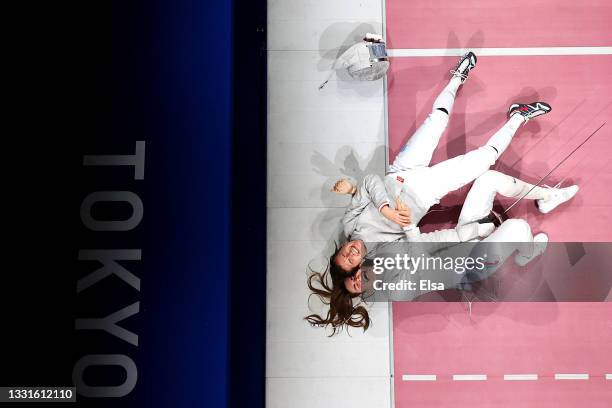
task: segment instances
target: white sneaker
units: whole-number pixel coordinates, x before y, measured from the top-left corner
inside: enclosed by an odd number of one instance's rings
[[[548,240],[548,236],[544,233],[540,233],[535,235],[533,239],[533,252],[531,256],[526,256],[519,253],[515,256],[515,260],[516,264],[522,267],[526,265],[534,259],[542,254],[545,250],[547,246]]]
[[[550,194],[548,199],[541,199],[537,200],[537,204],[538,208],[541,213],[548,213],[561,204],[569,200],[575,196],[579,189],[578,185],[575,185],[564,188],[559,188],[547,187]]]

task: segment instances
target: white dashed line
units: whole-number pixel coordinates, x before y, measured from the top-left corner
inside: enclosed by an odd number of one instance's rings
[[[536,374],[506,374],[508,375],[504,375],[504,380],[511,381],[531,381],[538,380],[538,375]]]
[[[453,375],[453,380],[456,381],[486,381],[487,379],[487,375],[485,374],[472,374],[468,375]]]
[[[540,379],[538,374],[503,374],[503,380],[508,381],[536,381]],[[591,376],[587,373],[557,373],[553,375],[555,380],[589,380]],[[402,376],[402,381],[438,381],[438,376],[434,374],[406,374]],[[453,381],[484,381],[488,380],[488,376],[485,374],[454,374],[452,377]],[[605,380],[612,380],[612,374],[605,374]]]
[[[589,374],[555,374],[555,380],[588,380],[589,378]]]
[[[502,378],[506,381],[535,381],[539,380],[539,374],[504,374]],[[402,381],[438,381],[437,375],[433,374],[406,374],[402,376]],[[452,377],[453,381],[484,381],[488,380],[488,376],[485,374],[454,374]],[[590,380],[590,375],[586,373],[578,373],[574,374],[568,373],[557,373],[553,375],[555,380]],[[612,374],[605,374],[605,380],[612,380]]]
[[[435,381],[437,380],[437,376],[435,375],[403,375],[402,378],[403,381]]]

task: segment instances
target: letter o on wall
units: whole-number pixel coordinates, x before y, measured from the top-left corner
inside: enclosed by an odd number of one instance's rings
[[[81,205],[80,213],[83,224],[91,230],[98,231],[127,231],[136,227],[142,219],[143,215],[143,204],[140,198],[135,193],[128,191],[99,191],[90,194],[85,197]],[[128,219],[122,220],[98,220],[94,218],[91,213],[92,206],[99,202],[126,202],[130,204],[132,208],[132,214]]]
[[[115,398],[122,397],[130,393],[136,385],[137,379],[137,368],[133,360],[126,356],[121,354],[104,354],[100,355],[85,355],[76,363],[73,369],[72,378],[77,391],[81,395],[92,398],[115,397]],[[123,367],[126,373],[126,378],[123,384],[116,386],[94,386],[85,383],[83,379],[83,374],[86,368],[94,366],[103,366],[105,365],[111,365]]]

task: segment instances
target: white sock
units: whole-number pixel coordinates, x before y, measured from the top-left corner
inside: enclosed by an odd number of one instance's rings
[[[524,123],[524,120],[522,116],[517,114],[511,117],[502,128],[497,131],[488,141],[486,145],[493,147],[497,152],[497,159],[504,152],[509,145],[514,135],[522,123]]]
[[[458,89],[461,84],[461,78],[457,77],[452,77],[448,84],[442,91],[438,96],[434,102],[433,106],[434,110],[440,108],[445,109],[448,113],[450,115],[455,99],[456,95]]]

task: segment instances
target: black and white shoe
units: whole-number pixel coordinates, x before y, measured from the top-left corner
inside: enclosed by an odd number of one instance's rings
[[[524,119],[526,123],[531,119],[536,117],[542,115],[549,113],[552,109],[550,105],[544,102],[535,102],[527,104],[515,103],[510,106],[508,112],[508,117],[512,117],[516,114],[520,114]]]
[[[450,71],[453,77],[457,77],[461,78],[461,83],[464,83],[467,79],[470,70],[474,68],[477,62],[477,57],[473,52],[469,51],[460,58],[455,68]]]

